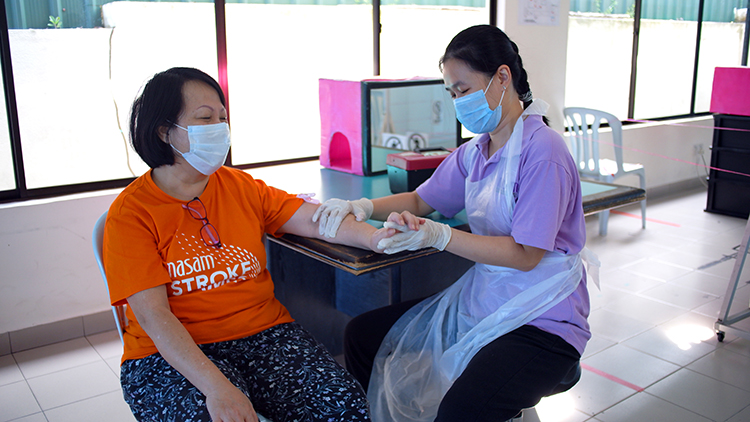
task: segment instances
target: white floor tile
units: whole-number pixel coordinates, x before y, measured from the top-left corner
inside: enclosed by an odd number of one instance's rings
[[[575,409],[575,399],[572,393],[568,391],[549,397],[544,398],[532,409],[524,412],[523,422],[583,422],[589,420],[591,416]]]
[[[100,360],[96,362],[34,378],[29,379],[28,383],[43,410],[46,410],[96,396],[107,392],[120,391],[120,386],[118,380],[106,363]]]
[[[679,248],[675,250],[670,250],[664,253],[651,255],[653,259],[659,261],[693,269],[693,270],[714,261],[714,257],[707,257],[702,255],[684,251]]]
[[[128,406],[123,400],[121,391],[115,391],[62,406],[45,411],[48,422],[68,422],[91,421],[124,422],[132,422],[136,421]]]
[[[705,268],[699,270],[709,274],[714,275],[728,281],[732,273],[735,263],[735,259],[729,259],[712,266]]]
[[[750,392],[741,389],[687,369],[682,369],[673,375],[646,389],[646,392],[667,401],[713,420],[724,421],[746,407],[750,400]]]
[[[609,303],[605,308],[609,311],[628,316],[640,321],[653,324],[660,324],[675,318],[688,311],[683,309],[654,300],[650,298],[639,295],[621,295],[622,297]]]
[[[588,342],[584,351],[583,358],[588,357],[596,354],[618,343],[604,338],[597,335],[593,335]]]
[[[104,360],[110,368],[117,377],[119,379],[120,374],[120,370],[121,358],[119,357],[114,357],[110,358]]]
[[[651,236],[644,233],[634,236],[630,236],[627,238],[621,238],[617,248],[608,249],[604,249],[605,256],[609,256],[611,254],[623,253],[627,256],[631,256],[640,259],[645,259],[667,253],[673,250],[673,248],[644,239]],[[634,261],[632,258],[630,261]]]
[[[101,357],[105,359],[113,357],[121,357],[123,353],[123,344],[116,329],[108,331],[87,336],[88,341]]]
[[[621,344],[617,344],[593,356],[582,360],[585,364],[595,368],[603,372],[643,388],[655,383],[661,379],[678,370],[679,366],[661,359],[652,356],[640,351],[633,349]],[[635,372],[632,368],[638,368]]]
[[[23,375],[17,365],[12,355],[7,355],[3,356],[0,356],[0,386],[13,383],[24,380]]]
[[[664,284],[645,291],[640,294],[686,310],[691,310],[706,304],[716,299],[716,296],[706,293],[687,288],[682,287],[669,283]]]
[[[687,274],[693,270],[688,267],[672,264],[651,258],[628,265],[622,266],[622,270],[632,273],[664,281],[668,281]]]
[[[0,386],[0,421],[4,422],[12,420],[37,413],[42,411],[31,390],[26,382],[16,382],[16,383]]]
[[[597,415],[597,418],[603,422],[631,422],[636,421],[681,422],[711,422],[711,420],[661,399],[644,392],[642,392],[628,398],[612,407]]]
[[[735,218],[730,220],[724,220],[726,224],[717,225],[717,228],[724,225],[727,229],[722,231],[718,230],[710,236],[703,239],[703,242],[711,245],[724,246],[728,246],[732,247],[741,244],[742,236],[746,227],[747,220]]]
[[[658,326],[667,332],[682,333],[687,330],[693,333],[690,337],[700,338],[702,342],[713,345],[717,347],[723,347],[724,343],[719,343],[716,335],[708,336],[709,332],[714,333],[714,325],[717,319],[695,312],[689,312]],[[738,337],[727,333],[726,339],[726,343],[736,340]]]
[[[726,279],[712,275],[699,271],[693,271],[685,275],[668,281],[668,283],[710,294],[717,297],[724,295],[726,293],[728,281]]]
[[[742,354],[746,356],[750,356],[750,340],[743,338],[737,338],[731,341],[725,340],[724,347],[736,353]]]
[[[718,298],[692,310],[692,312],[695,312],[711,318],[715,321],[718,319],[723,301],[721,297]]]
[[[617,300],[629,294],[629,293],[610,287],[607,283],[606,275],[601,275],[601,291],[593,283],[589,283],[588,286],[591,310],[599,309],[606,306],[613,301]]]
[[[34,414],[17,419],[15,419],[11,422],[48,422],[48,420],[45,416],[43,412],[39,412]]]
[[[750,421],[750,403],[748,406],[728,420],[726,421],[729,422],[745,422]]]
[[[702,374],[743,389],[750,392],[750,371],[746,370],[750,367],[750,356],[736,353],[726,348],[720,348],[687,366],[687,368]]]
[[[681,230],[667,226],[660,225],[662,226],[655,226],[650,229],[647,229],[638,233],[634,237],[635,240],[652,245],[656,245],[669,250],[675,250],[689,241],[694,240],[689,236],[683,235]],[[637,250],[636,246],[633,247]],[[637,246],[641,246],[639,243]]]
[[[21,371],[27,379],[36,377],[58,371],[67,369],[100,360],[102,359],[84,337],[16,353],[14,355]]]
[[[713,331],[703,327],[691,325],[686,325],[669,330],[661,326],[652,329],[627,340],[621,344],[681,366],[687,365],[715,350],[717,346],[704,342],[715,338]]]
[[[595,415],[628,397],[636,393],[636,391],[601,376],[583,369],[581,379],[578,384],[569,391],[575,402],[575,408],[584,413],[590,415]]]
[[[601,283],[609,287],[632,293],[637,293],[654,287],[663,283],[663,281],[653,278],[634,274],[630,272],[623,271],[622,269],[617,269],[604,273],[604,272],[600,275]],[[621,293],[617,292],[615,296],[621,296]]]
[[[640,258],[638,256],[621,251],[611,251],[603,249],[599,249],[595,246],[590,249],[598,256],[601,263],[601,270],[602,272],[614,270],[620,268],[625,265],[629,265]]]
[[[644,322],[616,313],[603,309],[598,309],[591,312],[589,319],[591,330],[594,335],[600,336],[608,340],[616,342],[620,342],[653,328],[653,324]]]
[[[670,243],[673,247],[677,248],[686,241],[699,240],[705,241],[708,238],[715,238],[716,233],[695,226],[690,223],[685,224],[681,224],[680,227],[676,227],[668,225],[659,226],[658,233],[662,238],[667,239],[669,235],[674,238],[678,238],[684,241],[678,244]]]

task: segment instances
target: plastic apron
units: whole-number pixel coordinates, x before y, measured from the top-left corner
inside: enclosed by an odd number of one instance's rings
[[[499,337],[533,320],[573,293],[583,277],[581,254],[569,256],[548,251],[534,270],[524,272],[510,268],[477,263],[449,288],[423,301],[411,309],[396,322],[383,341],[376,356],[368,390],[373,422],[433,422],[443,396],[480,349]],[[472,234],[509,236],[514,205],[513,188],[517,177],[523,136],[523,115],[516,124],[495,171],[477,182],[466,181],[465,205]],[[547,105],[537,99],[523,114],[543,114]],[[466,150],[465,164],[471,163],[479,152],[474,139]]]

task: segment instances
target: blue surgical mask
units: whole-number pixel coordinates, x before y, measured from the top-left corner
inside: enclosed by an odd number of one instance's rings
[[[210,175],[220,168],[226,160],[230,146],[230,131],[227,123],[223,122],[218,124],[189,126],[185,128],[176,124],[175,126],[188,132],[188,137],[190,145],[190,152],[183,153],[172,146],[172,148],[186,160],[191,166],[204,175]]]
[[[505,86],[499,104],[495,110],[490,109],[486,96],[486,94],[494,78],[492,77],[485,91],[476,91],[468,95],[454,99],[454,106],[456,111],[457,119],[470,131],[476,134],[492,132],[499,124],[502,116],[502,108],[501,104],[505,93]]]

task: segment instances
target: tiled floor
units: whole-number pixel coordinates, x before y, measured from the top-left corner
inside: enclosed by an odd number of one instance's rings
[[[596,217],[586,221],[589,234],[588,247],[598,254],[601,261],[601,291],[591,284],[592,313],[590,319],[593,337],[584,356],[582,380],[571,391],[546,399],[533,411],[526,411],[525,421],[604,422],[635,421],[657,422],[750,421],[750,341],[728,333],[723,343],[719,343],[713,330],[735,261],[734,256],[747,221],[704,212],[706,191],[694,192],[648,202],[648,229],[640,230],[639,206],[620,210],[635,215],[613,214],[610,218],[608,237],[599,237]],[[117,378],[120,349],[119,338],[115,332],[108,332],[0,357],[0,421],[49,422],[76,421],[134,421],[122,399]],[[750,300],[749,267],[743,273],[733,313],[746,308]],[[750,318],[736,325],[750,331]]]

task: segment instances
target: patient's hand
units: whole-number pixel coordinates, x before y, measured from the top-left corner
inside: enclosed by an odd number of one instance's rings
[[[414,231],[419,230],[420,225],[424,224],[425,220],[424,218],[418,217],[408,211],[404,211],[400,213],[392,212],[389,216],[387,220],[389,222],[394,223],[400,226],[404,226],[410,230]]]
[[[407,250],[414,251],[429,247],[434,247],[441,251],[445,249],[452,236],[452,229],[446,224],[436,222],[432,220],[417,217],[407,211],[400,214],[392,213],[384,224],[384,228],[388,228],[398,230],[396,234],[388,237],[380,241],[377,246],[382,249],[385,254],[392,254]]]
[[[383,249],[378,247],[378,243],[382,240],[391,237],[399,232],[392,228],[382,228],[374,231],[370,240],[370,248],[374,251],[379,253],[383,253]]]

